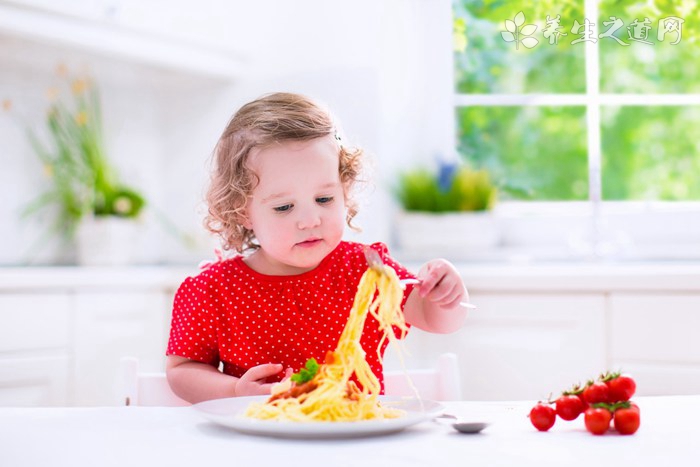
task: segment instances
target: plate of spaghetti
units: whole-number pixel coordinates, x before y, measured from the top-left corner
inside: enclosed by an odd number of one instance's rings
[[[374,419],[355,421],[314,421],[306,422],[256,419],[246,416],[246,412],[251,405],[264,404],[270,396],[250,396],[211,400],[192,405],[203,417],[212,422],[239,432],[252,435],[285,438],[323,439],[330,438],[351,438],[386,435],[402,431],[407,428],[433,418],[443,412],[442,405],[433,401],[385,396],[378,396],[378,402],[382,407],[398,411],[398,416],[394,418]]]
[[[442,406],[434,402],[419,400],[417,392],[415,399],[398,399],[381,396],[381,384],[367,362],[360,341],[366,318],[371,317],[377,320],[382,337],[377,348],[372,350],[380,353],[386,341],[394,345],[408,330],[401,307],[404,290],[394,269],[378,261],[373,261],[360,279],[348,320],[334,350],[329,350],[321,364],[312,358],[290,378],[273,387],[271,396],[222,399],[195,404],[195,408],[210,420],[238,430],[261,435],[316,437],[361,436],[395,432],[437,415]]]

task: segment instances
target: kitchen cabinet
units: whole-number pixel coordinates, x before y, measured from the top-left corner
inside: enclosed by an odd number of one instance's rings
[[[147,268],[131,270],[64,268],[20,268],[0,271],[0,406],[102,406],[119,404],[119,362],[121,357],[132,356],[139,358],[143,371],[163,371],[171,307],[174,288],[188,272],[180,271],[162,279],[162,272]]]
[[[45,294],[0,294],[0,405],[21,405],[25,406],[48,405],[67,405],[69,398],[69,381],[68,376],[70,360],[69,340],[70,330],[71,298],[65,295],[53,293]]]
[[[540,399],[559,388],[564,389],[583,377],[596,374],[606,367],[606,341],[605,299],[602,295],[592,294],[523,293],[507,294],[471,293],[471,302],[478,304],[478,309],[469,311],[466,324],[460,331],[451,335],[434,335],[413,329],[406,340],[406,348],[413,355],[422,356],[424,366],[444,350],[458,354],[463,399],[475,400]]]
[[[160,369],[164,368],[165,358],[167,317],[169,316],[169,301],[165,292],[90,292],[75,293],[75,312],[74,327],[75,335],[72,344],[75,356],[72,377],[75,384],[74,396],[79,405],[113,405],[119,398],[119,364],[121,357],[128,356],[138,357],[142,364]]]
[[[410,367],[430,366],[440,353],[448,351],[458,354],[463,397],[468,400],[493,400],[542,399],[591,378],[606,370],[622,370],[633,374],[638,382],[637,395],[700,394],[700,340],[696,337],[700,324],[700,267],[689,263],[613,264],[516,264],[458,265],[477,310],[470,310],[464,327],[452,335],[432,335],[413,329],[406,339],[404,360]],[[390,350],[385,363],[393,370],[402,366],[397,351]],[[417,270],[419,265],[414,263],[410,269]]]
[[[610,296],[610,359],[612,368],[621,368],[635,375],[639,385],[644,388],[646,394],[653,395],[665,394],[670,387],[677,388],[676,394],[700,394],[700,341],[699,337],[700,323],[700,294],[688,293],[671,295],[656,293],[641,293],[637,294],[615,293]]]

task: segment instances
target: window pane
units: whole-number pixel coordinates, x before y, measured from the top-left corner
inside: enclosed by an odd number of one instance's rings
[[[532,200],[585,200],[588,196],[588,186],[585,108],[577,106],[562,107],[480,107],[463,107],[457,110],[460,153],[467,162],[476,167],[489,169],[497,181],[507,188],[505,195],[513,199]]]
[[[603,197],[607,200],[700,200],[700,136],[696,130],[700,125],[700,107],[657,106],[650,107],[626,106],[622,107],[605,107],[601,108],[602,128],[601,132],[603,159]]]
[[[585,74],[584,43],[570,44],[577,36],[570,32],[575,20],[583,23],[583,0],[564,2],[549,0],[536,2],[472,0],[455,0],[454,13],[457,21],[463,21],[466,29],[467,43],[465,51],[455,51],[455,80],[457,93],[585,93]],[[518,40],[507,42],[500,32],[506,32],[505,20],[513,21],[521,10],[524,15],[524,22],[516,28],[519,33],[528,25],[533,24],[538,27],[529,37],[536,39],[538,43],[530,48]],[[550,34],[544,35],[548,14],[552,21],[560,16],[558,29],[553,23],[549,28],[558,30],[562,35]],[[521,40],[529,36],[520,35]]]
[[[700,93],[700,48],[697,43],[700,38],[700,24],[697,19],[699,5],[697,0],[674,1],[604,0],[600,2],[598,24],[601,35],[612,29],[614,37],[601,37],[599,42],[601,75],[601,91],[609,93]],[[611,17],[618,19],[616,24]]]

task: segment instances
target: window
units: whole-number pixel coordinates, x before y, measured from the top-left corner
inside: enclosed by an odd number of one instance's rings
[[[698,1],[583,0],[530,2],[486,0],[454,0],[457,145],[460,155],[472,165],[489,169],[502,186],[501,214],[507,226],[504,252],[538,251],[542,257],[600,256],[626,258],[700,258],[700,137],[695,129],[700,126],[700,66],[700,26],[695,20]]]

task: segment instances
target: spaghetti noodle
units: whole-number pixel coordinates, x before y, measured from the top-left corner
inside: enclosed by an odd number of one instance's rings
[[[295,385],[285,392],[275,394],[264,403],[254,403],[249,406],[244,415],[255,419],[289,421],[353,421],[377,419],[396,418],[403,414],[402,410],[380,406],[378,399],[381,388],[378,378],[374,375],[365,358],[365,353],[359,342],[368,313],[378,320],[382,338],[376,351],[380,354],[383,344],[388,340],[393,343],[397,338],[392,327],[397,327],[403,337],[408,330],[400,306],[403,295],[403,289],[393,268],[385,265],[369,267],[361,278],[348,320],[338,342],[336,350],[327,354],[325,362],[311,380],[300,385]],[[354,373],[361,389],[350,379]]]

